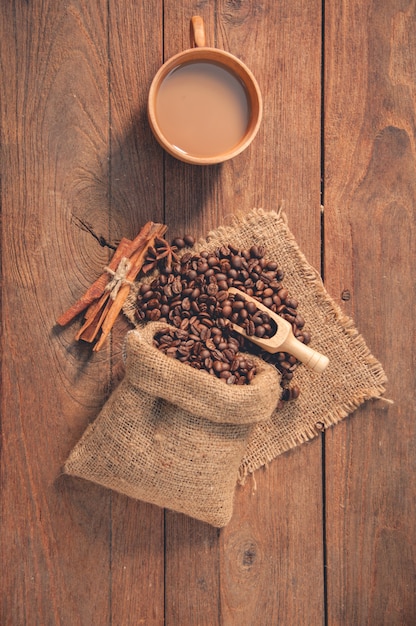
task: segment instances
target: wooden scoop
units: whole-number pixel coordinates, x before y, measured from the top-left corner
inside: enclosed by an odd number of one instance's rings
[[[236,288],[231,287],[227,290],[231,294],[239,294],[247,301],[253,302],[259,310],[267,312],[272,320],[277,324],[277,332],[271,338],[261,338],[254,336],[249,336],[241,326],[233,323],[232,326],[234,330],[264,350],[271,353],[275,353],[279,351],[286,352],[294,356],[308,367],[317,373],[321,373],[325,370],[329,363],[329,359],[324,355],[319,353],[295,338],[293,333],[291,324],[257,300]]]

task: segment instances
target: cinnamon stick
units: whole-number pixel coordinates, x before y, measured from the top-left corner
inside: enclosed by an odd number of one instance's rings
[[[122,238],[106,270],[69,309],[57,319],[57,323],[62,326],[66,325],[81,312],[85,310],[84,323],[74,338],[90,342],[94,341],[101,330],[101,335],[94,348],[95,352],[100,349],[111,330],[117,317],[121,310],[130,290],[131,285],[142,268],[148,254],[149,248],[154,246],[156,238],[162,238],[167,229],[166,225],[149,221],[142,228],[136,237],[132,240]]]
[[[116,297],[112,302],[109,310],[101,326],[102,334],[92,350],[96,351],[100,350],[105,340],[109,334],[122,308],[130,290],[130,282],[134,281],[141,269],[143,265],[147,255],[149,247],[154,245],[155,238],[164,236],[167,228],[164,224],[155,224],[144,246],[131,257],[131,268],[127,275],[126,280],[119,290]]]
[[[110,279],[108,272],[105,272],[92,284],[79,300],[75,303],[56,320],[57,324],[64,326],[74,319],[80,313],[86,309],[96,300],[101,297]],[[142,228],[133,241],[126,238],[122,238],[108,266],[111,270],[115,271],[123,257],[129,258],[139,249],[143,246],[149,233],[154,226],[154,222],[148,221]]]
[[[100,298],[104,291],[105,287],[109,280],[109,274],[106,272],[101,275],[74,304],[57,319],[55,322],[61,326],[65,326],[71,321],[80,313],[89,307],[89,305],[99,298]],[[115,271],[119,263],[123,257],[127,256],[132,244],[131,240],[124,238],[122,238],[108,266],[111,270]]]
[[[84,323],[75,336],[76,341],[81,339],[90,342],[94,340],[111,305],[110,292],[104,292],[100,299],[94,301],[88,308],[84,318]]]

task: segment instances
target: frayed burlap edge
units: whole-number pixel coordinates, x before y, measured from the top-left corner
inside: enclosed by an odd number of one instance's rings
[[[288,227],[287,217],[281,208],[278,212],[257,208],[244,215],[230,215],[230,223],[209,232],[206,238],[197,242],[196,250],[213,250],[223,244],[230,243],[243,247],[254,244],[266,246],[266,257],[277,261],[286,273],[284,283],[292,295],[299,300],[299,309],[312,329],[312,347],[328,355],[330,359],[328,370],[320,377],[303,366],[297,368],[296,377],[302,391],[299,399],[286,405],[284,409],[275,411],[270,420],[255,427],[239,470],[239,481],[243,483],[247,475],[274,460],[278,455],[314,438],[327,428],[338,423],[353,412],[367,400],[379,398],[385,393],[386,376],[380,363],[373,355],[350,317],[346,315],[327,292],[319,274],[308,262]],[[136,293],[133,289],[124,309],[127,317],[134,323],[134,305]]]

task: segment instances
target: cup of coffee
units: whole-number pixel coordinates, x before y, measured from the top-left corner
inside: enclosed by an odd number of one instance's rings
[[[206,46],[204,23],[201,17],[195,15],[191,20],[191,48],[173,56],[159,69],[152,82],[148,98],[148,117],[151,128],[157,140],[166,151],[178,159],[190,164],[207,165],[220,163],[235,157],[248,147],[257,133],[262,119],[262,97],[257,81],[248,67],[234,55],[222,50]]]

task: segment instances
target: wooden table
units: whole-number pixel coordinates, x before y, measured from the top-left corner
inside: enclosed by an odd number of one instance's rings
[[[8,0],[1,7],[2,346],[3,350],[1,491],[2,505],[2,625],[123,626],[136,625],[215,626],[415,625],[415,348],[416,66],[416,0],[273,1],[109,0]],[[56,317],[79,297],[102,270],[112,251],[104,244],[135,235],[148,218],[168,224],[170,238],[188,231],[199,237],[237,213],[260,207],[274,209],[283,204],[290,226],[308,260],[321,271],[328,291],[355,323],[390,378],[386,395],[394,404],[373,400],[318,438],[291,451],[256,473],[257,491],[249,480],[237,493],[234,518],[222,531],[169,511],[131,500],[84,481],[63,477],[60,469],[70,450],[99,411],[121,374],[121,347],[128,325],[121,318],[102,352],[72,340],[81,320],[62,330],[55,326]],[[163,60],[188,46],[188,22],[193,13],[204,16],[209,43],[236,54],[251,67],[262,89],[265,107],[263,125],[251,148],[231,162],[211,167],[188,166],[164,154],[150,133],[145,111],[149,83]]]

